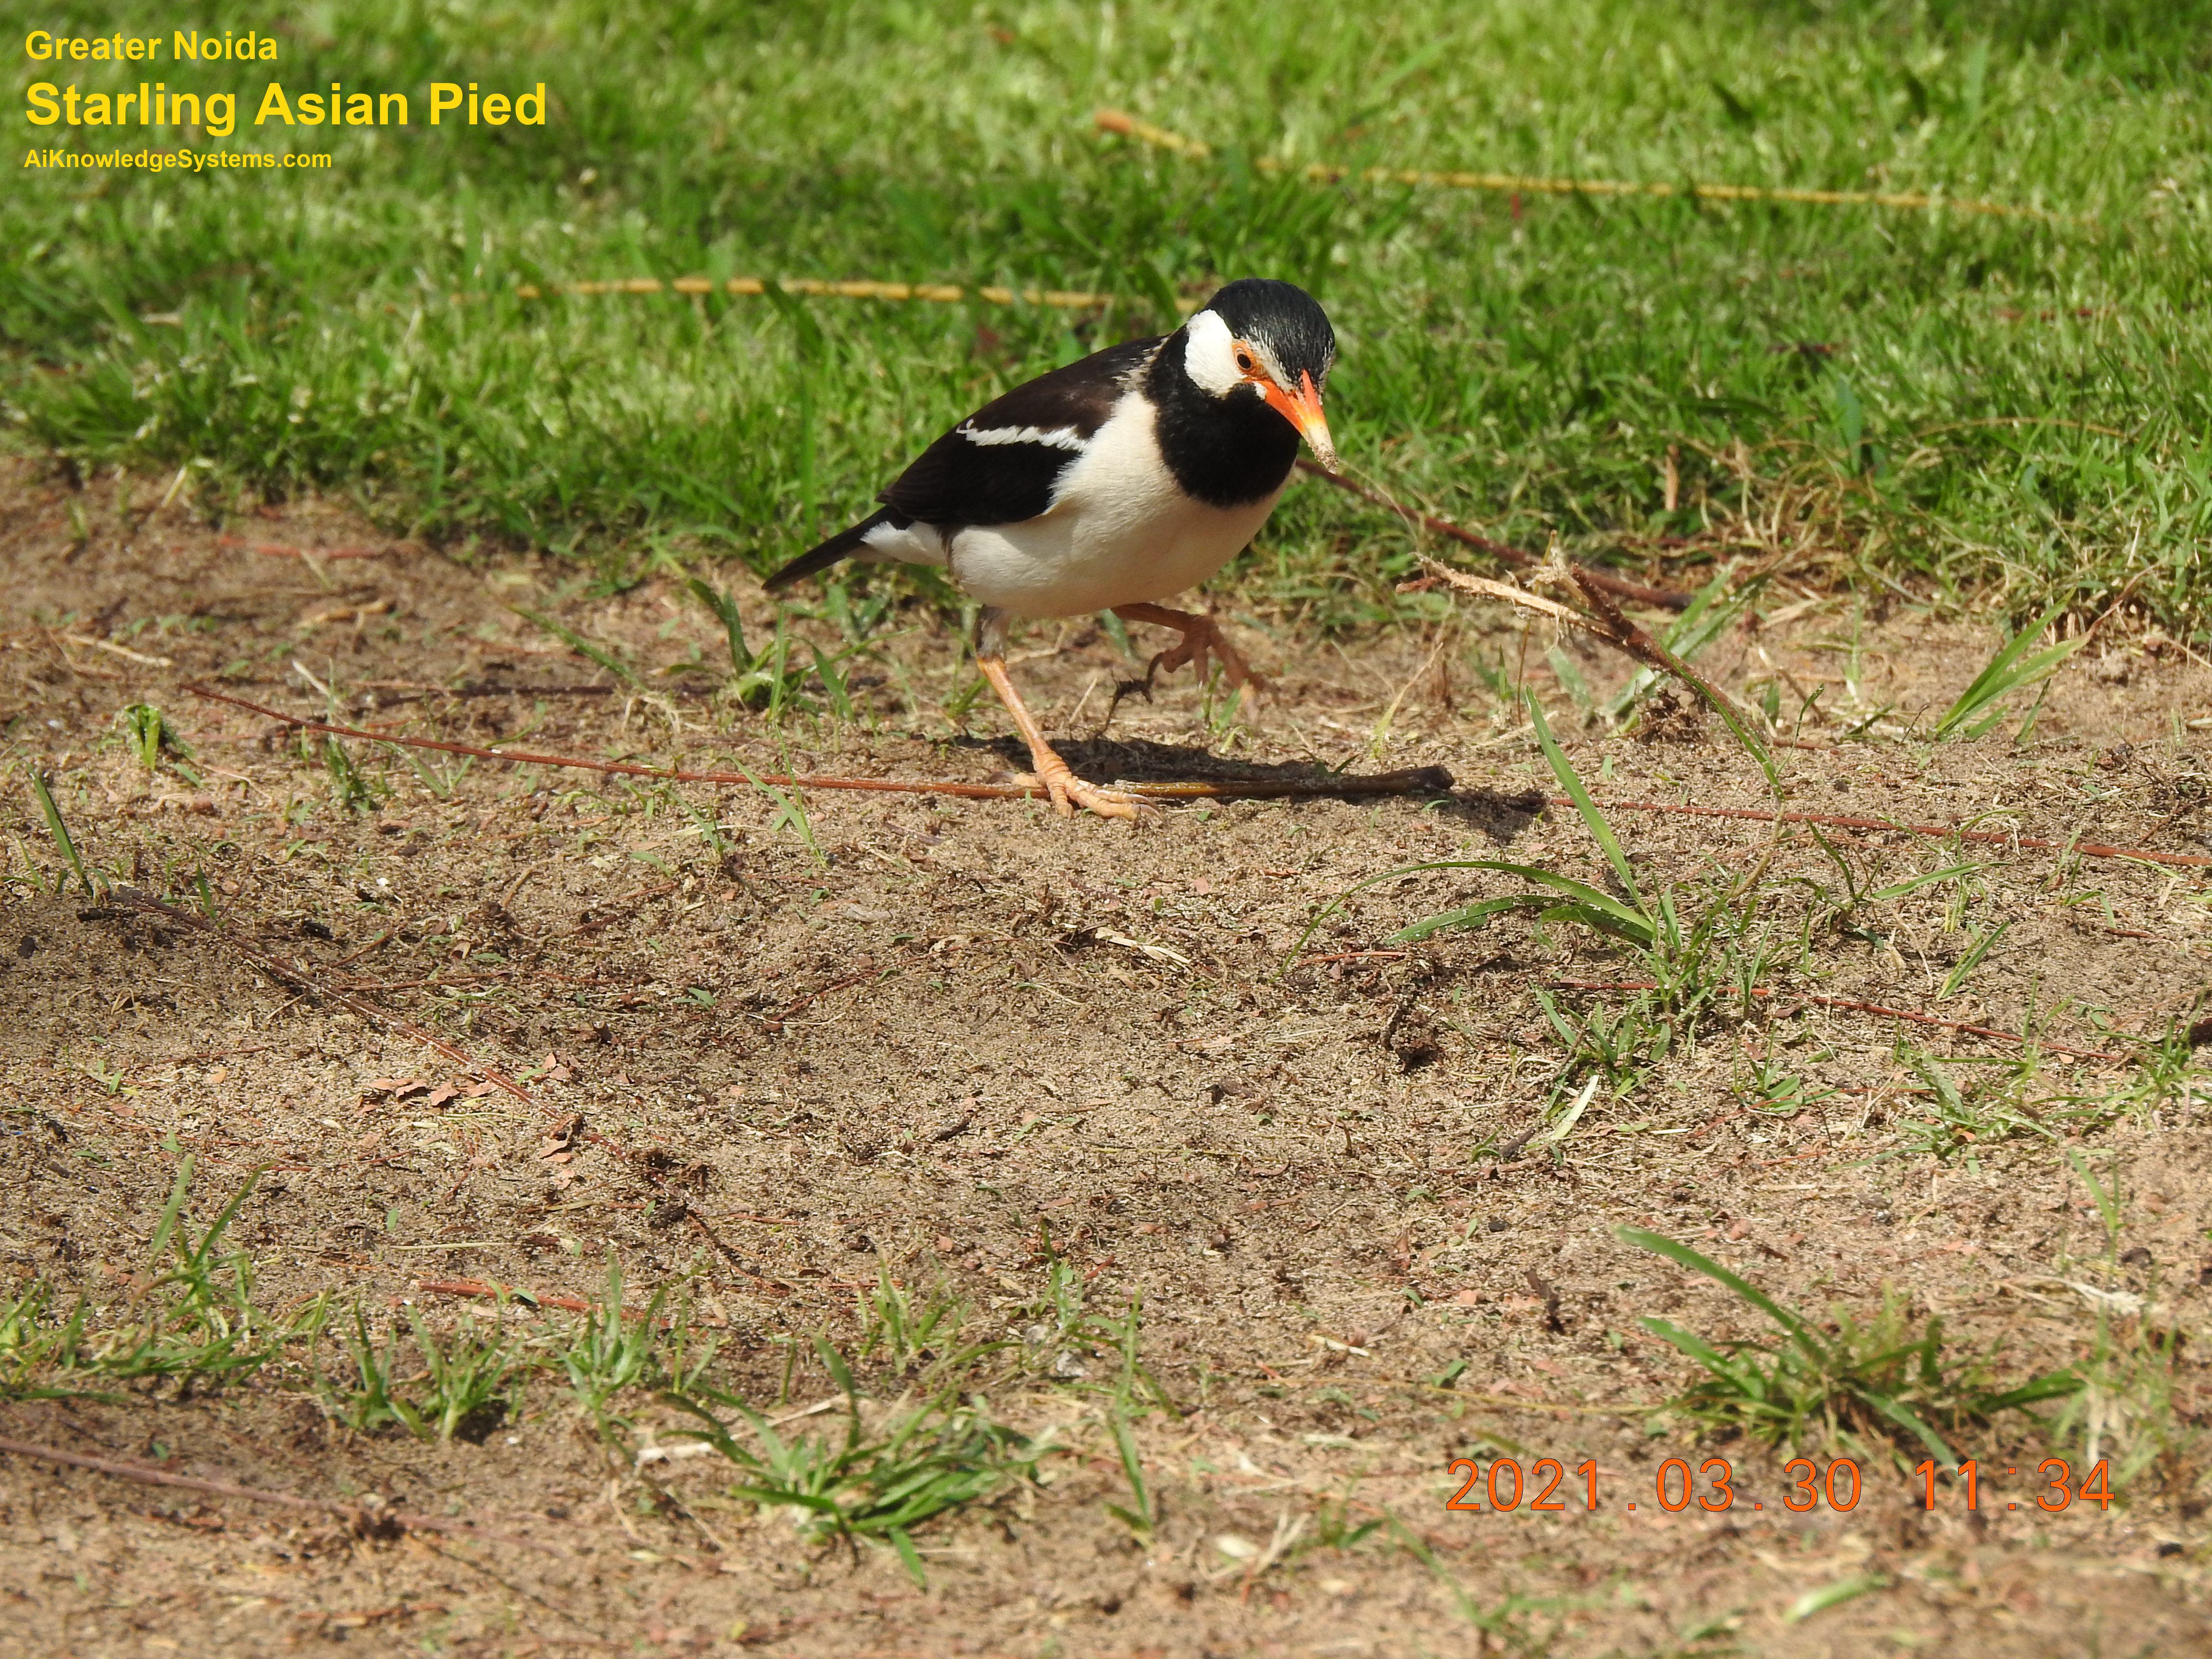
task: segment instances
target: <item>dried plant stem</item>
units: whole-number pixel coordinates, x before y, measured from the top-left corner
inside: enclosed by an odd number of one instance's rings
[[[1517,568],[1536,568],[1544,561],[1523,550],[1478,535],[1451,521],[1403,505],[1383,491],[1326,471],[1312,461],[1301,457],[1296,464],[1300,470],[1364,501],[1393,513],[1430,532],[1480,550]],[[1679,591],[1650,586],[1580,566],[1573,567],[1578,580],[1584,578],[1625,599],[1677,611],[1686,609],[1693,596]]]
[[[2128,1055],[2105,1051],[2088,1050],[1969,1023],[1947,1019],[1918,1012],[1821,994],[1783,993],[1803,1003],[1905,1020],[2023,1046],[2033,1043],[2047,1051],[2081,1059],[2124,1061]],[[1556,981],[1548,988],[1582,991],[1647,991],[1659,988],[1655,981]],[[1771,987],[1753,987],[1748,994],[1764,998],[1778,994]]]
[[[957,304],[971,299],[998,305],[1024,305],[1067,310],[1101,309],[1120,303],[1119,296],[1109,294],[981,285],[972,289],[954,285],[869,280],[836,281],[785,277],[774,284],[786,293],[807,296]],[[591,280],[549,286],[520,285],[513,291],[518,299],[534,300],[553,295],[655,295],[663,292],[702,296],[719,292],[735,296],[763,296],[769,291],[769,281],[757,277],[730,277],[719,283],[703,276],[663,280],[656,278]]]
[[[1665,198],[1684,194],[1698,200],[1788,203],[1800,205],[1879,207],[1911,210],[1946,210],[1980,216],[2026,218],[2051,224],[2092,225],[2094,219],[2035,208],[1913,192],[1881,192],[1700,183],[1646,182],[1373,167],[1361,168],[1334,163],[1287,164],[1273,156],[1259,156],[1251,162],[1256,171],[1292,174],[1316,183],[1334,184],[1352,180],[1367,184],[1452,188],[1505,193],[1596,197],[1643,197]],[[1095,112],[1095,126],[1194,161],[1212,155],[1212,146],[1109,107]]]
[[[215,938],[272,978],[311,997],[337,1003],[375,1024],[422,1043],[526,1104],[535,1106],[538,1102],[519,1084],[502,1073],[471,1058],[465,1051],[423,1028],[392,1015],[349,992],[322,986],[300,969],[225,933],[212,921],[131,887],[118,887],[106,896],[108,903],[159,916]]]
[[[667,781],[947,796],[979,799],[1045,799],[1042,786],[690,770],[480,746],[405,736],[304,719],[195,684],[183,688],[192,696],[237,708],[299,731],[504,763],[573,769]],[[1452,787],[1452,777],[1441,768],[1430,767],[1369,775],[1127,783],[1118,786],[1149,799],[1292,799],[1444,793]]]
[[[1622,611],[1602,584],[1592,579],[1591,574],[1577,567],[1571,572],[1603,625],[1594,631],[1643,664],[1678,678],[1726,719],[1733,705],[1723,694]]]

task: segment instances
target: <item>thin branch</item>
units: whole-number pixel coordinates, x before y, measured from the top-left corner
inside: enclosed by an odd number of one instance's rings
[[[1320,161],[1300,167],[1271,155],[1260,155],[1249,163],[1261,173],[1300,176],[1310,182],[1334,185],[1353,179],[1365,184],[1450,188],[1510,194],[1668,198],[1684,194],[1697,199],[1726,202],[1774,202],[1816,206],[1880,207],[1915,211],[1946,210],[1972,215],[2023,218],[2056,225],[2094,226],[2095,218],[2037,208],[1920,192],[1882,192],[1698,182],[1641,181],[1376,167],[1361,168]],[[1114,108],[1100,108],[1094,112],[1094,126],[1193,160],[1205,160],[1214,153],[1210,143],[1171,131]]]
[[[111,889],[106,896],[109,903],[159,916],[210,935],[242,956],[268,975],[310,996],[336,1003],[385,1028],[429,1047],[459,1066],[500,1088],[524,1103],[534,1107],[538,1103],[520,1085],[500,1071],[478,1061],[454,1044],[349,992],[320,985],[299,969],[229,935],[208,919],[164,902],[140,890],[125,886]]]
[[[803,296],[957,304],[973,299],[1000,305],[1022,305],[1066,310],[1102,309],[1121,303],[1118,296],[1104,293],[981,285],[968,289],[959,286],[874,280],[832,281],[811,278],[782,278],[775,283],[785,292]],[[685,276],[665,281],[647,277],[587,280],[544,287],[526,283],[513,289],[516,297],[531,301],[552,295],[653,295],[662,293],[702,296],[719,292],[735,296],[763,296],[769,289],[769,279],[734,276],[720,283],[705,276]],[[452,296],[457,302],[472,296],[458,294]]]
[[[1301,470],[1369,503],[1391,512],[1431,532],[1488,554],[1516,568],[1535,568],[1544,562],[1538,556],[1474,533],[1449,520],[1407,507],[1379,491],[1327,471],[1312,461],[1300,457],[1296,465]],[[1613,594],[1635,602],[1678,611],[1686,609],[1693,596],[1677,591],[1650,586],[1577,565],[1571,568]]]
[[[1691,669],[1688,665],[1623,612],[1601,582],[1595,580],[1591,574],[1578,567],[1572,568],[1572,575],[1603,623],[1601,635],[1648,667],[1672,675],[1688,686],[1724,718],[1732,706],[1717,687]]]
[[[1858,817],[1643,801],[1607,801],[1601,804],[1606,811],[1638,811],[1697,817],[1732,818],[1760,823],[1802,823],[1852,830],[1901,833],[2029,849],[2070,852],[2088,857],[2130,859],[2181,868],[2212,867],[2212,856],[2166,853],[2087,842],[2061,842],[1996,830],[1982,830],[1948,825],[1912,823]],[[1550,805],[1563,806],[1575,805],[1569,797],[1547,797]]]
[[[1948,1029],[1989,1039],[2025,1046],[2032,1044],[2047,1051],[2082,1059],[2124,1061],[2130,1056],[2116,1053],[2083,1049],[1978,1024],[1947,1019],[1911,1010],[1820,994],[1791,992],[1784,994],[1802,1002]],[[1618,981],[1599,982],[1556,981],[1548,988],[1584,991],[1647,991],[1660,988],[1653,981]],[[1770,997],[1778,994],[1771,987],[1753,987],[1747,994],[1757,997]]]
[[[449,741],[404,736],[300,718],[202,685],[190,684],[182,689],[195,696],[234,707],[298,731],[505,763],[571,769],[668,781],[947,796],[979,799],[1044,799],[1047,793],[1041,785],[999,785],[931,781],[697,771],[465,744]],[[1295,799],[1448,793],[1453,786],[1451,775],[1442,768],[1429,767],[1368,775],[1122,783],[1119,787],[1149,799]]]

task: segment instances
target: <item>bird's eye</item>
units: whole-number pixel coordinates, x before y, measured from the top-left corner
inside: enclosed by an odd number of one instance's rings
[[[1240,371],[1249,373],[1254,367],[1253,359],[1248,352],[1241,350],[1237,353],[1237,361]]]

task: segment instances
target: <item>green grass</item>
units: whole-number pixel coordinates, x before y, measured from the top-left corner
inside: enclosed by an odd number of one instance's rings
[[[435,77],[550,90],[545,127],[292,130],[337,162],[316,174],[21,173],[0,205],[0,397],[20,442],[92,465],[184,465],[210,510],[247,491],[347,490],[392,527],[582,552],[617,581],[669,555],[730,554],[763,568],[852,514],[939,428],[1006,384],[1170,317],[1174,297],[1249,271],[1299,280],[1329,306],[1345,346],[1329,401],[1340,441],[1356,469],[1495,532],[1603,558],[1675,536],[1692,567],[1754,521],[1852,568],[1865,559],[1942,590],[2002,588],[2017,620],[2053,604],[2093,616],[2124,591],[2176,629],[2212,621],[2191,569],[2212,517],[2206,214],[2212,206],[2212,6],[2201,0],[1911,0],[1345,5],[853,4],[805,7],[315,5],[292,15],[279,77],[423,95]],[[1485,194],[1312,184],[1254,170],[1253,156],[1663,180],[1932,191],[2094,216],[2091,229],[1938,213]],[[1330,625],[1383,614],[1411,549],[1396,521],[1330,491],[1297,490],[1248,560],[1248,592]],[[518,301],[516,283],[688,273],[1046,283],[1128,295],[1105,319],[1021,307],[674,296]],[[1090,130],[1091,109],[1109,102],[1212,143],[1214,158],[1188,161]],[[160,7],[68,1],[41,21],[79,34],[175,25]],[[272,65],[180,70],[172,83],[241,88],[249,114]],[[88,92],[125,78],[90,64],[70,67]],[[1660,481],[1672,445],[1681,489],[1669,513]],[[18,55],[10,93],[52,76]],[[22,118],[20,143],[66,141]]]
[[[775,1415],[739,1395],[696,1380],[671,1388],[660,1398],[702,1425],[684,1431],[706,1443],[732,1464],[738,1478],[730,1495],[759,1504],[764,1515],[788,1510],[811,1540],[871,1541],[891,1548],[920,1585],[928,1581],[911,1531],[934,1518],[1038,1477],[1038,1464],[1056,1449],[1053,1431],[1030,1437],[994,1418],[992,1397],[1022,1383],[1070,1386],[1103,1399],[1097,1421],[1115,1444],[1135,1507],[1107,1504],[1109,1514],[1148,1537],[1157,1515],[1132,1427],[1155,1406],[1174,1407],[1139,1359],[1139,1313],[1133,1302],[1117,1318],[1088,1310],[1079,1273],[1055,1259],[1035,1301],[1012,1310],[1014,1339],[972,1334],[969,1305],[941,1291],[915,1296],[886,1276],[858,1300],[856,1340],[843,1350],[817,1334],[807,1346],[812,1361],[830,1382],[840,1414],[814,1421],[819,1407]],[[800,1349],[792,1342],[780,1406],[787,1403]]]
[[[1546,1145],[1564,1138],[1589,1104],[1600,1078],[1625,1097],[1640,1089],[1652,1065],[1697,1036],[1704,1016],[1735,994],[1737,1019],[1746,1018],[1772,975],[1802,963],[1808,933],[1759,925],[1759,910],[1776,890],[1765,881],[1779,840],[1747,872],[1718,873],[1700,883],[1657,885],[1647,895],[1627,853],[1556,738],[1540,702],[1531,694],[1523,700],[1539,748],[1609,867],[1613,892],[1540,866],[1493,860],[1436,860],[1398,868],[1364,879],[1321,908],[1286,956],[1279,979],[1296,965],[1316,932],[1363,890],[1419,874],[1475,869],[1509,875],[1532,885],[1519,892],[1480,899],[1420,919],[1382,938],[1386,945],[1409,945],[1518,913],[1540,939],[1547,923],[1596,934],[1609,980],[1624,971],[1638,976],[1616,988],[1634,994],[1616,1012],[1601,1006],[1575,1013],[1540,983],[1530,993],[1560,1040],[1567,1057],[1549,1088]],[[1799,1102],[1802,1081],[1776,1072],[1762,1078],[1759,1097],[1768,1103]],[[1755,737],[1732,719],[1730,727],[1751,758],[1767,763]],[[1595,1073],[1573,1105],[1554,1116],[1569,1091]]]
[[[123,1305],[95,1308],[82,1297],[63,1316],[48,1282],[35,1279],[0,1310],[0,1400],[97,1393],[100,1383],[168,1385],[172,1399],[250,1380],[297,1341],[313,1341],[325,1318],[319,1300],[286,1318],[255,1302],[253,1266],[243,1251],[227,1248],[228,1231],[258,1182],[249,1176],[204,1228],[196,1231],[189,1204],[195,1159],[184,1157],[149,1243],[146,1267]]]
[[[1870,1445],[1890,1444],[1956,1464],[1959,1456],[1945,1437],[2004,1412],[2072,1395],[2084,1384],[2070,1370],[2052,1370],[2008,1389],[1993,1382],[1991,1355],[1947,1356],[1942,1317],[1916,1322],[1896,1298],[1886,1293],[1880,1311],[1864,1321],[1838,1309],[1825,1325],[1784,1305],[1725,1267],[1679,1242],[1638,1228],[1616,1229],[1620,1241],[1652,1251],[1716,1282],[1773,1328],[1766,1338],[1710,1340],[1664,1319],[1645,1316],[1639,1323],[1693,1360],[1705,1373],[1673,1402],[1674,1408],[1711,1431],[1741,1432],[1775,1446],[1838,1442],[1862,1453]]]
[[[811,1540],[881,1543],[926,1583],[914,1530],[1037,1475],[1040,1462],[1062,1449],[1053,1430],[1030,1435],[1000,1419],[994,1401],[1032,1404],[1062,1392],[1100,1398],[1091,1421],[1114,1443],[1138,1507],[1109,1510],[1145,1531],[1155,1516],[1131,1426],[1158,1407],[1176,1408],[1141,1360],[1138,1305],[1114,1316],[1088,1309],[1078,1272],[1055,1259],[1031,1301],[1012,1304],[1010,1333],[980,1331],[970,1305],[941,1291],[913,1293],[886,1276],[857,1298],[849,1343],[790,1339],[779,1395],[768,1406],[729,1375],[729,1352],[695,1322],[687,1297],[663,1284],[641,1310],[628,1305],[622,1268],[611,1259],[604,1296],[572,1317],[540,1322],[527,1294],[502,1292],[485,1319],[465,1307],[449,1319],[416,1303],[392,1314],[323,1293],[279,1315],[256,1300],[253,1264],[227,1237],[258,1182],[250,1176],[203,1227],[192,1217],[193,1159],[184,1158],[150,1242],[147,1265],[124,1305],[59,1304],[52,1282],[36,1278],[0,1298],[0,1401],[79,1398],[168,1403],[271,1383],[313,1393],[331,1424],[349,1433],[480,1443],[503,1423],[547,1414],[534,1383],[566,1382],[568,1407],[627,1462],[635,1455],[637,1413],[656,1406],[678,1410],[733,1465],[732,1496],[797,1514]],[[817,1419],[818,1407],[785,1412],[801,1372],[821,1372],[842,1412]]]

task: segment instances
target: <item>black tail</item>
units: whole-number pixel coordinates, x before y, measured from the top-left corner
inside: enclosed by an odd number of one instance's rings
[[[898,515],[886,508],[836,535],[774,572],[763,581],[764,591],[775,592],[829,568],[854,553],[862,544],[868,532],[880,525],[899,522]]]

